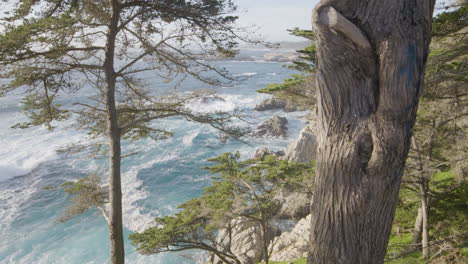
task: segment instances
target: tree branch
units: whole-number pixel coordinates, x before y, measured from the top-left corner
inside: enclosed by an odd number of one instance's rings
[[[358,47],[365,49],[372,49],[372,48],[368,39],[360,29],[355,25],[338,12],[337,10],[330,6],[326,6],[319,9],[319,15],[317,21],[327,26],[336,31],[341,33],[349,39],[353,41]]]

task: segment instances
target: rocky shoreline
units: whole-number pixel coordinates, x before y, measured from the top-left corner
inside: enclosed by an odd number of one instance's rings
[[[310,232],[310,195],[284,190],[276,197],[281,205],[277,217],[281,221],[294,221],[295,223],[292,228],[281,228],[281,225],[276,225],[270,233],[270,244],[269,248],[271,261],[287,261],[304,257],[307,255],[307,244]],[[262,258],[262,241],[260,228],[259,224],[240,217],[230,224],[236,227],[233,233],[230,247],[233,254],[239,256],[242,264],[255,264],[260,262]],[[316,137],[314,133],[314,115],[307,115],[308,125],[302,129],[297,139],[288,145],[286,150],[273,151],[265,147],[257,149],[253,158],[258,159],[262,159],[268,155],[272,155],[277,156],[281,159],[300,163],[309,162],[315,159],[316,153]],[[285,137],[287,132],[287,119],[275,114],[272,118],[266,121],[257,128],[255,135],[262,137],[268,136],[275,137]],[[285,110],[288,103],[272,97],[255,106],[256,111],[278,110],[279,109]],[[221,264],[224,263],[214,256],[210,256],[206,263],[213,264]],[[219,237],[222,237],[222,230]]]
[[[255,55],[243,54],[239,54],[233,57],[225,57],[217,55],[205,56],[202,59],[209,61],[255,61],[271,62],[286,63],[299,59],[299,54],[294,51],[277,50],[272,50],[267,52],[258,52],[260,53]]]

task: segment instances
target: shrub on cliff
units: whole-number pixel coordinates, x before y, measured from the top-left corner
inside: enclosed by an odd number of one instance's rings
[[[280,205],[273,197],[284,187],[304,191],[311,190],[304,186],[302,182],[311,182],[304,178],[313,175],[313,165],[309,163],[300,164],[279,160],[273,156],[268,156],[261,160],[254,160],[240,161],[240,154],[226,153],[220,156],[209,160],[218,164],[205,168],[214,174],[212,186],[205,188],[202,196],[191,200],[179,206],[180,212],[172,216],[159,217],[155,219],[156,225],[140,233],[131,234],[130,238],[142,254],[152,254],[197,249],[207,251],[213,254],[225,263],[240,263],[241,256],[233,250],[232,240],[235,220],[239,218],[254,222],[260,227],[262,242],[263,259],[268,264],[268,254],[267,250],[272,228],[272,220]]]

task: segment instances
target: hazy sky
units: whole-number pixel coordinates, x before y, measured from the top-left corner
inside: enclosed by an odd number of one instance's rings
[[[249,26],[254,25],[259,27],[257,34],[262,35],[266,40],[273,41],[290,40],[299,41],[304,39],[289,35],[286,30],[296,27],[307,29],[311,29],[312,10],[319,0],[233,0],[238,5],[240,18],[238,22],[241,26]],[[0,0],[0,18],[8,5]],[[440,4],[446,4],[454,0],[436,0]],[[437,13],[444,10],[436,10]]]
[[[288,40],[299,41],[304,39],[290,36],[286,30],[296,27],[307,29],[311,29],[312,10],[319,0],[235,0],[233,1],[238,4],[239,10],[247,10],[247,12],[241,13],[238,23],[243,26],[248,25],[255,25],[261,28],[257,32],[265,37],[268,41],[275,41]],[[453,0],[437,0],[438,7],[444,6],[454,2]],[[435,14],[444,11],[443,9],[436,8]]]
[[[311,29],[311,21],[312,9],[320,0],[233,0],[237,3],[239,10],[247,10],[247,12],[241,13],[239,22],[242,26],[251,25],[255,25],[259,27],[258,33],[262,35],[268,40],[273,41],[290,40],[299,41],[301,38],[290,36],[286,30],[296,27],[307,29]]]

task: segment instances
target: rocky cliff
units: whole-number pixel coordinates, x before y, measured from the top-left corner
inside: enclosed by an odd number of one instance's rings
[[[308,244],[310,232],[310,227],[311,215],[302,219],[295,225],[291,231],[283,233],[271,239],[269,250],[271,261],[286,261],[303,257],[307,255]],[[255,222],[247,220],[244,218],[239,218],[231,223],[234,227],[231,248],[231,252],[238,257],[242,264],[255,264],[261,262],[262,258],[262,246],[260,226]],[[210,255],[206,264],[224,264],[217,256]],[[227,235],[223,229],[218,236],[221,238]],[[220,245],[227,248],[226,242],[219,241]]]
[[[276,236],[272,236],[269,250],[271,261],[286,261],[307,256],[307,246],[309,239],[311,218],[309,204],[311,199],[310,194],[291,192],[284,190],[275,197],[281,205],[281,207],[276,217],[278,219],[300,219],[290,231],[275,229]],[[239,257],[242,264],[255,264],[260,262],[262,258],[261,235],[260,227],[257,223],[240,218],[231,223],[235,227],[233,231],[233,237],[231,247],[232,253]],[[299,137],[289,145],[285,153],[282,151],[277,152],[264,148],[258,149],[254,158],[263,159],[265,155],[274,155],[287,160],[301,163],[314,160],[316,155],[316,138],[314,134],[314,115],[312,112],[307,118],[310,122],[300,133]],[[287,119],[277,116],[275,116],[263,124],[257,129],[258,136],[285,136],[287,129]],[[285,104],[272,100],[263,103],[257,110],[261,111],[280,108],[284,107]],[[223,263],[215,257],[211,256],[208,263],[221,264]],[[221,231],[218,237],[223,237],[225,231]]]
[[[261,261],[262,257],[262,246],[261,227],[257,222],[240,217],[230,222],[233,227],[231,244],[229,246],[227,240],[222,238],[228,237],[227,230],[221,230],[217,237],[219,238],[217,242],[221,248],[230,248],[233,255],[237,256],[242,264],[255,264]],[[209,258],[207,263],[214,264],[225,264],[217,257],[212,254]],[[273,232],[270,237],[271,241],[275,235]]]
[[[288,126],[287,128],[288,121],[286,118],[276,115],[273,118],[266,121],[259,126],[256,130],[255,135],[259,137],[279,137],[286,138],[287,136]]]
[[[313,131],[313,123],[309,123],[300,133],[298,139],[289,145],[286,151],[285,159],[295,162],[302,163],[311,161],[315,160],[316,152],[316,148],[317,144],[316,137]]]
[[[303,257],[307,257],[308,244],[310,232],[310,227],[311,215],[308,215],[307,217],[300,220],[290,232],[285,232],[279,236],[276,237],[271,244],[269,250],[271,251],[270,260],[273,261],[286,261]]]

